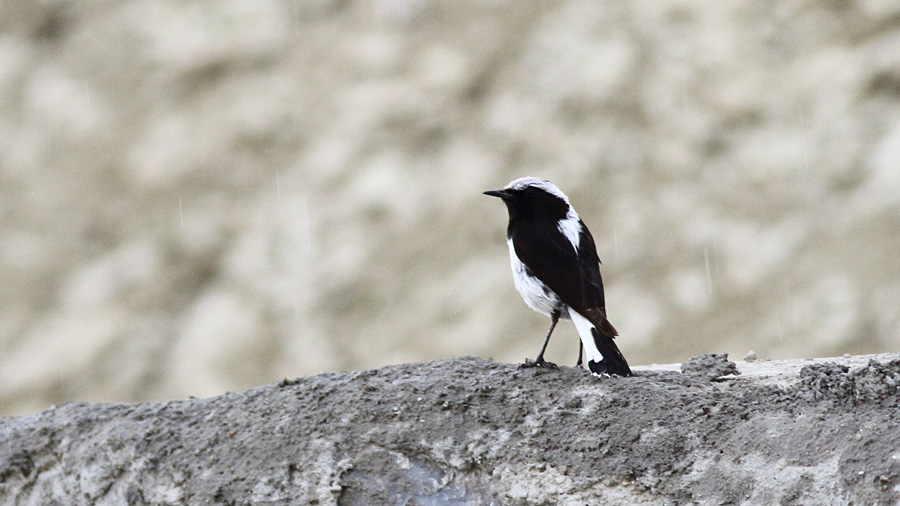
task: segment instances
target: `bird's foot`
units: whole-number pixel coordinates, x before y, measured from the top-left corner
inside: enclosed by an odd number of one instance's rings
[[[524,363],[519,365],[519,369],[525,368],[529,368],[538,367],[552,369],[558,369],[558,366],[554,363],[546,361],[541,357],[537,357],[539,358],[535,360],[530,359],[526,359]]]

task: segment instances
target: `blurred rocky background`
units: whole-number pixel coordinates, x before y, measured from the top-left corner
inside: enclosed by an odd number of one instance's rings
[[[632,363],[677,362],[698,353],[756,351],[761,359],[897,351],[900,335],[900,3],[893,0],[711,2],[644,0],[624,2],[489,0],[80,0],[8,0],[0,4],[0,414],[28,413],[70,400],[123,401],[206,396],[294,376],[461,355],[517,361],[536,354],[549,321],[528,309],[513,290],[505,240],[506,213],[501,203],[480,194],[525,174],[547,177],[566,191],[596,238],[604,269],[610,318],[621,333],[619,345]],[[575,330],[566,322],[552,343],[548,359],[573,364],[577,350]]]

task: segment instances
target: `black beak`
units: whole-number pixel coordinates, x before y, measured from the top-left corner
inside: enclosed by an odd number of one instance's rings
[[[491,196],[498,197],[502,199],[506,199],[510,197],[510,194],[504,190],[491,190],[483,192],[483,194]]]

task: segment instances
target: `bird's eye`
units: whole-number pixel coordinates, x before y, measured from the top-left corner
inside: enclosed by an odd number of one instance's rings
[[[525,197],[529,197],[529,198],[534,196],[536,192],[533,187],[529,187],[524,190],[523,194]]]

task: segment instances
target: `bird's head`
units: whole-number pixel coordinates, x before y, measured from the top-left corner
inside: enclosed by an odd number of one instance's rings
[[[510,219],[538,219],[543,218],[562,219],[573,216],[577,216],[571,206],[567,197],[552,183],[546,180],[534,177],[522,177],[511,182],[501,190],[491,190],[482,192],[486,195],[502,198],[509,212]]]

